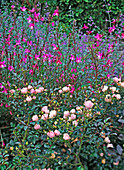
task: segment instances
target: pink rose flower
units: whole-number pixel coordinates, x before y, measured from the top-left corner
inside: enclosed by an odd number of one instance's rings
[[[51,138],[55,137],[55,133],[52,131],[48,132],[47,135]]]
[[[31,96],[28,96],[26,99],[26,101],[30,102],[32,100]]]
[[[85,107],[89,109],[93,107],[94,104],[89,100],[88,101],[84,101],[86,102],[84,103]]]
[[[34,101],[36,98],[36,96],[33,96]]]
[[[40,129],[40,125],[39,124],[35,124],[34,129],[36,130]]]
[[[22,88],[21,91],[21,93],[25,94],[26,92],[27,94],[27,88]]]
[[[49,119],[50,118],[54,118],[56,116],[56,112],[57,111],[54,110],[50,111]]]
[[[13,94],[15,91],[14,89],[11,89],[10,92],[11,93]]]
[[[114,77],[113,80],[114,82],[118,83],[119,80],[121,80],[116,77]]]
[[[32,121],[38,121],[38,117],[39,116],[35,115],[32,117]]]
[[[79,125],[78,124],[78,122],[76,120],[71,123],[75,126]]]
[[[69,140],[70,139],[70,135],[69,137],[68,133],[64,133],[63,136],[64,141],[65,140]]]
[[[27,89],[28,87],[28,91],[29,90],[33,88],[31,85],[28,85]]]
[[[76,112],[75,109],[73,109],[69,112],[73,114]]]
[[[121,82],[121,87],[123,87],[124,89],[124,82]]]
[[[121,99],[121,95],[120,94],[116,94],[116,96],[115,96],[117,100],[120,100]]]
[[[35,92],[37,93],[41,93],[41,90],[40,89],[36,89]]]
[[[58,136],[60,135],[60,132],[57,130],[55,130],[54,133],[57,137]]]
[[[101,90],[104,92],[108,90],[108,86],[104,85],[103,89]]]
[[[76,119],[76,115],[74,114],[71,115],[71,120],[72,120]]]
[[[69,116],[69,111],[64,111],[64,117],[65,117]]]
[[[63,92],[67,92],[71,89],[70,88],[66,86],[62,88]]]
[[[107,137],[106,136],[105,141],[106,143],[110,143],[110,139]]]
[[[39,91],[40,89],[42,93],[44,90],[44,88],[43,87],[39,87]]]
[[[61,90],[59,90],[60,95],[63,91]]]
[[[107,144],[107,148],[113,148],[113,144]]]
[[[36,92],[35,91],[34,89],[30,89],[32,90],[30,91],[32,94]]]
[[[111,102],[111,95],[107,94],[109,95],[106,95],[105,100],[107,102]]]
[[[45,107],[42,107],[41,111],[44,112],[47,110],[48,110],[48,106],[43,106]]]
[[[46,120],[48,119],[48,114],[43,114],[41,118],[41,119]]]

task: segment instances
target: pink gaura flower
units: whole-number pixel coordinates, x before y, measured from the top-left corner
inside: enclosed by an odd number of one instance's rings
[[[71,114],[71,120],[72,120],[76,119],[76,115],[75,114]]]
[[[64,111],[64,117],[68,117],[69,115],[69,111]]]
[[[69,134],[68,133],[64,133],[63,136],[64,141],[65,140],[69,140],[70,138]]]
[[[79,125],[78,124],[78,122],[76,120],[71,123],[75,126]]]
[[[84,103],[85,107],[89,109],[93,107],[94,104],[89,100],[88,101],[84,101],[86,102]]]
[[[35,124],[34,129],[36,130],[40,129],[40,125],[39,124]]]
[[[49,118],[54,118],[56,116],[57,112],[55,110],[51,110],[50,113]]]

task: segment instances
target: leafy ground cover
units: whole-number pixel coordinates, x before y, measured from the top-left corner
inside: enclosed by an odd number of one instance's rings
[[[11,169],[25,170],[36,169],[73,169],[83,170],[122,169],[123,165],[123,142],[124,138],[123,131],[124,99],[124,52],[123,48],[124,30],[124,15],[120,13],[120,18],[111,21],[111,27],[108,28],[108,34],[104,34],[96,33],[95,29],[89,30],[88,24],[84,24],[80,29],[76,29],[76,23],[75,19],[70,28],[70,30],[65,32],[59,20],[59,8],[55,9],[51,17],[45,7],[46,15],[40,16],[38,6],[30,10],[24,6],[18,7],[18,5],[12,4],[10,12],[6,10],[1,12],[0,33],[0,76],[1,80],[0,85],[0,119],[1,125],[0,129],[1,141],[1,149],[0,162],[2,170]]]

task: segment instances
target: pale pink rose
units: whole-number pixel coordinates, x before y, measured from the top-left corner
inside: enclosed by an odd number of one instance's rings
[[[28,87],[28,91],[29,90],[33,88],[31,85],[28,85],[27,89]]]
[[[74,109],[73,109],[69,112],[73,114],[77,111]]]
[[[42,93],[44,90],[44,88],[43,87],[39,87],[39,91],[40,89]]]
[[[48,132],[47,135],[51,138],[55,137],[55,133],[52,131]]]
[[[22,88],[21,91],[21,93],[25,94],[26,92],[27,94],[27,88]]]
[[[15,91],[14,89],[11,89],[10,92],[11,93],[13,94]]]
[[[114,82],[118,83],[119,79],[116,77],[114,77],[113,80]]]
[[[100,156],[103,157],[104,153],[100,153]]]
[[[71,89],[70,88],[66,86],[62,88],[63,92],[67,92]]]
[[[85,107],[89,109],[93,107],[94,104],[89,100],[88,101],[84,101],[86,102],[84,103]]]
[[[76,108],[77,111],[80,111],[81,109],[78,105]]]
[[[40,125],[39,124],[35,124],[34,129],[36,130],[40,129]]]
[[[40,89],[36,89],[35,92],[37,93],[41,93],[41,90]]]
[[[64,111],[64,117],[65,117],[69,116],[69,111]]]
[[[124,82],[121,82],[121,87],[123,87],[124,89]]]
[[[75,126],[79,125],[78,124],[78,122],[76,120],[71,123]]]
[[[105,141],[106,143],[110,143],[110,139],[107,137],[106,136]]]
[[[46,120],[48,119],[48,114],[43,114],[41,118],[41,119]]]
[[[32,117],[32,121],[38,121],[38,117],[39,116],[35,115]]]
[[[32,94],[36,92],[35,91],[34,89],[30,89],[32,90],[30,91]]]
[[[48,110],[48,106],[43,106],[41,110],[42,112],[46,112],[44,111]]]
[[[76,115],[75,114],[71,114],[71,120],[72,120],[76,119]]]
[[[101,90],[104,92],[108,90],[108,86],[104,85],[103,89]]]
[[[111,89],[113,93],[114,92],[116,91],[116,87],[110,87],[110,91]]]
[[[60,95],[63,91],[61,90],[59,90]]]
[[[56,112],[57,111],[54,110],[50,111],[49,119],[50,118],[52,118],[56,116]]]
[[[106,95],[105,100],[107,102],[111,102],[111,95],[107,94],[109,95]]]
[[[107,148],[113,148],[113,144],[107,144]]]
[[[33,96],[33,99],[36,99],[36,96]]]
[[[114,165],[118,165],[119,164],[119,160],[118,162],[113,162]]]
[[[57,137],[58,136],[60,135],[60,132],[57,130],[55,130],[54,133]]]
[[[30,102],[32,100],[31,96],[28,96],[26,99],[26,101]]]
[[[117,100],[120,100],[121,99],[121,95],[120,94],[116,94],[116,96],[115,96]]]
[[[65,140],[69,140],[70,138],[69,134],[68,133],[64,133],[63,136],[64,141]]]
[[[45,110],[45,113],[48,114],[49,112],[49,110]]]

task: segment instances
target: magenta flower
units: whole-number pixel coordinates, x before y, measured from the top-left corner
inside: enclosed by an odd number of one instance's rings
[[[101,40],[102,35],[97,33],[96,36],[94,36],[97,40],[101,41],[102,39]]]
[[[11,71],[15,68],[12,66],[8,66],[8,70]]]
[[[88,29],[89,27],[88,26],[84,24],[84,27],[81,27],[84,29]]]
[[[13,5],[10,7],[13,9],[16,7]]]
[[[25,6],[24,7],[20,7],[20,8],[23,12],[26,11],[27,7],[26,9]]]
[[[5,61],[1,62],[0,63],[0,68],[6,67]]]
[[[32,10],[30,10],[31,13],[35,12],[35,9],[33,7]]]
[[[81,57],[76,57],[76,62],[78,63],[82,62],[81,59]]]
[[[56,9],[53,14],[53,16],[59,16],[59,13],[58,9]]]
[[[29,24],[32,20],[32,18],[29,16],[27,19]]]
[[[32,23],[30,23],[29,26],[32,30],[34,28],[34,24]]]

